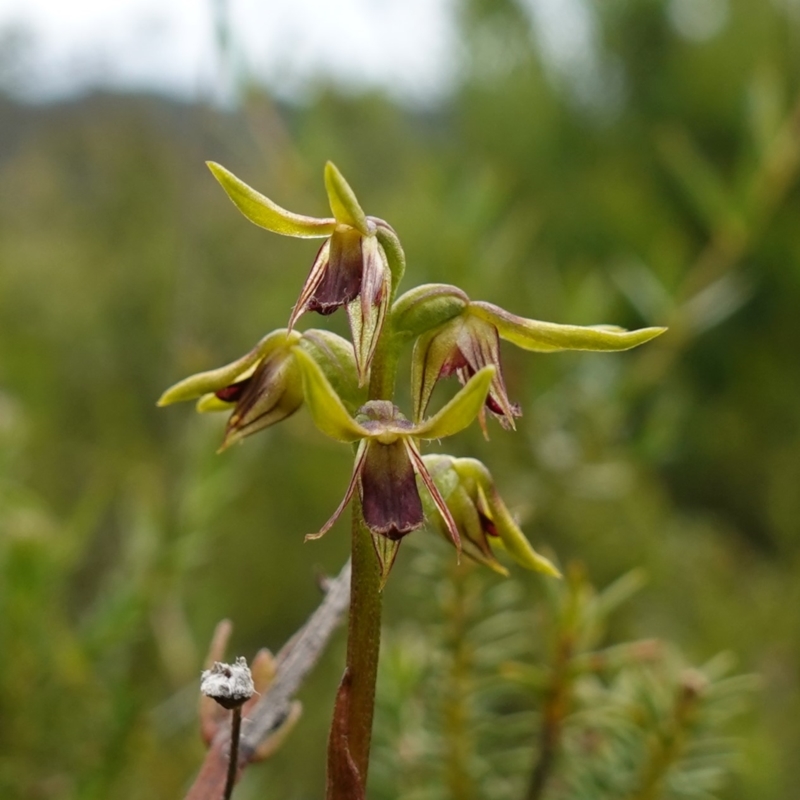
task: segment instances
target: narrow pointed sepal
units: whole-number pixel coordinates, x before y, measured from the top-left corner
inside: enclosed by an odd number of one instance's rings
[[[324,176],[325,186],[328,196],[330,207],[336,221],[341,224],[350,226],[366,236],[370,231],[366,216],[359,203],[352,189],[334,164],[330,161],[325,164]]]
[[[315,218],[287,211],[249,186],[219,164],[212,162],[206,162],[209,168],[231,200],[247,219],[261,227],[278,234],[301,238],[322,238],[330,235],[336,227],[336,220],[328,218]]]
[[[288,329],[292,330],[298,318],[307,311],[310,303],[324,277],[329,265],[331,242],[329,238],[322,245],[317,253],[309,273],[301,289],[300,295],[291,313],[288,324]]]
[[[396,559],[402,540],[392,540],[380,534],[372,532],[371,537],[378,561],[380,570],[380,581],[379,590],[383,591],[384,588]]]
[[[363,277],[360,295],[347,305],[347,310],[351,331],[360,387],[366,384],[370,368],[386,317],[391,293],[391,277],[383,250],[374,236],[363,238],[362,244],[363,256]]]
[[[315,360],[301,348],[296,348],[296,358],[301,370],[305,400],[316,426],[325,434],[338,441],[350,443],[369,436],[369,432],[355,421],[347,411],[341,399],[336,393]]]
[[[457,347],[457,335],[449,323],[420,335],[415,342],[412,354],[411,379],[411,388],[414,411],[414,421],[419,422],[425,414],[434,389],[442,374],[448,357]]]
[[[367,221],[375,225],[375,236],[385,253],[391,277],[392,295],[393,296],[403,277],[406,267],[406,258],[398,236],[392,227],[383,220],[370,216]]]
[[[561,572],[551,561],[537,552],[532,546],[509,512],[496,490],[492,488],[486,495],[486,507],[490,513],[490,518],[505,549],[514,560],[524,568],[557,578],[562,578]]]
[[[553,564],[534,550],[511,516],[495,488],[490,473],[481,462],[470,458],[457,459],[447,455],[431,454],[422,459],[460,534],[462,551],[467,556],[502,575],[508,575],[507,571],[497,560],[492,549],[499,547],[507,552],[523,567],[555,577],[561,576]],[[448,528],[439,523],[439,531],[451,539]]]
[[[406,445],[417,475],[427,489],[431,499],[438,512],[448,538],[456,548],[460,560],[462,544],[461,538],[457,523],[430,473],[424,460],[413,442],[407,440]]]
[[[247,372],[253,368],[256,363],[281,347],[290,345],[299,340],[300,335],[291,333],[286,329],[279,329],[268,334],[254,348],[241,358],[223,367],[193,375],[178,382],[164,392],[157,402],[157,406],[164,406],[201,397],[202,395],[214,393],[232,384],[246,376]]]
[[[312,541],[322,538],[334,525],[338,520],[352,498],[354,492],[359,485],[366,457],[367,441],[362,441],[358,448],[354,466],[350,481],[344,496],[338,507],[330,518],[318,532],[313,534],[307,534],[304,541]]]
[[[466,384],[438,413],[414,427],[410,432],[413,436],[424,439],[438,439],[453,435],[467,427],[478,415],[482,409],[496,371],[495,366],[486,366],[475,374]]]
[[[523,349],[536,352],[555,352],[567,350],[602,351],[624,351],[645,343],[664,333],[668,329],[661,327],[653,327],[629,331],[613,326],[586,326],[566,325],[523,318],[510,313],[495,305],[483,302],[471,302],[468,312],[494,325],[502,338]]]

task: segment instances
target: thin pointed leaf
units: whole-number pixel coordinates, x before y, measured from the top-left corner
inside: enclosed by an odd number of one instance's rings
[[[253,189],[219,164],[210,161],[206,164],[234,204],[254,224],[278,234],[302,238],[319,238],[329,236],[335,228],[336,220],[327,218],[316,218],[289,212]]]
[[[667,331],[664,327],[653,327],[630,331],[612,326],[581,326],[552,323],[518,317],[492,304],[481,302],[472,302],[468,312],[494,325],[502,338],[523,349],[536,352],[555,352],[567,350],[606,351],[623,351],[645,343]]]
[[[483,406],[496,370],[493,366],[486,366],[475,374],[467,383],[439,412],[411,430],[411,435],[424,439],[440,439],[457,433],[465,428],[477,417]]]
[[[304,396],[315,424],[323,433],[339,441],[350,443],[369,436],[369,432],[360,425],[350,416],[340,398],[333,389],[319,366],[313,358],[298,347],[294,351],[303,376]]]
[[[259,361],[281,346],[291,343],[300,338],[300,334],[291,334],[285,329],[279,329],[268,334],[249,352],[239,359],[223,367],[193,375],[177,383],[165,391],[157,402],[157,406],[164,406],[183,401],[194,399],[219,390],[234,383]]]
[[[366,217],[352,189],[334,164],[328,160],[324,172],[324,180],[331,210],[337,222],[344,224],[356,229],[366,236],[370,232]]]

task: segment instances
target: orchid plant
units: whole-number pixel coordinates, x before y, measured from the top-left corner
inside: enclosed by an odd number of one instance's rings
[[[285,328],[274,330],[234,363],[181,380],[161,395],[159,406],[196,399],[198,412],[229,411],[222,449],[290,416],[305,405],[320,432],[355,449],[354,469],[342,502],[319,531],[305,538],[316,539],[332,528],[349,503],[352,515],[352,581],[346,669],[337,697],[328,753],[328,800],[365,797],[380,638],[381,594],[404,537],[428,523],[441,532],[460,553],[502,574],[508,573],[496,554],[502,550],[521,566],[557,578],[557,567],[534,550],[503,501],[486,466],[474,459],[421,453],[421,443],[456,435],[477,419],[486,435],[488,418],[495,417],[505,429],[514,429],[522,411],[508,397],[501,364],[500,339],[535,353],[570,350],[623,351],[643,344],[666,330],[654,327],[631,331],[612,326],[581,327],[521,318],[490,303],[471,300],[459,287],[427,283],[396,297],[406,260],[397,234],[386,221],[365,214],[352,189],[330,161],[323,175],[332,217],[316,218],[288,212],[213,162],[208,166],[234,204],[252,222],[272,232],[293,237],[324,239]],[[295,330],[299,318],[307,312],[329,315],[344,306],[351,330],[351,341],[323,329]],[[410,381],[413,405],[409,418],[394,403],[399,354],[413,345]],[[462,387],[438,412],[427,415],[434,386],[448,376],[456,376]]]

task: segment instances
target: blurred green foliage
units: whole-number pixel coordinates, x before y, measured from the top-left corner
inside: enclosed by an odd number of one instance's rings
[[[800,11],[795,0],[697,0],[697,5],[722,7],[720,28],[704,39],[679,0],[595,0],[586,4],[594,23],[593,49],[575,64],[558,69],[543,59],[531,15],[522,0],[463,0],[458,6],[460,81],[450,96],[435,108],[408,110],[379,95],[355,96],[321,84],[303,106],[280,107],[259,87],[249,87],[235,113],[147,97],[99,95],[39,108],[0,98],[0,796],[12,798],[178,797],[202,757],[194,720],[198,671],[214,624],[225,615],[236,621],[235,651],[250,655],[263,644],[277,649],[317,603],[314,569],[338,570],[349,545],[342,529],[306,547],[301,537],[328,518],[348,480],[351,455],[318,435],[304,412],[222,456],[214,456],[223,422],[153,405],[164,387],[186,374],[227,362],[287,318],[316,246],[267,235],[238,216],[202,163],[214,158],[288,208],[323,214],[322,166],[329,157],[339,165],[369,211],[393,222],[410,257],[406,284],[443,280],[523,315],[571,323],[670,324],[671,333],[636,353],[505,357],[508,388],[525,413],[516,435],[494,428],[490,446],[473,430],[453,446],[486,462],[535,544],[583,561],[600,586],[635,566],[645,569],[650,583],[609,628],[610,642],[649,636],[674,640],[695,664],[728,649],[764,682],[752,714],[740,723],[744,755],[722,797],[770,800],[791,797],[800,779],[800,558],[800,368],[800,249],[797,171],[800,164]],[[320,797],[326,730],[343,656],[338,642],[304,690],[305,716],[279,757],[249,772],[237,796]],[[412,561],[403,550],[387,591],[387,625],[411,622],[426,609],[404,586]]]

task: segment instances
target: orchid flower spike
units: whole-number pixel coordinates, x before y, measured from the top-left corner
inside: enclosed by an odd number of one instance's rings
[[[361,499],[365,524],[370,530],[385,582],[393,563],[402,537],[424,525],[424,513],[416,478],[426,487],[451,541],[460,551],[461,541],[458,526],[431,476],[416,441],[438,439],[455,434],[468,426],[480,412],[495,371],[491,365],[475,374],[451,401],[434,416],[414,425],[390,402],[378,400],[368,401],[354,417],[349,414],[316,362],[301,351],[297,358],[302,373],[305,397],[314,422],[322,432],[339,441],[358,444],[352,477],[342,502],[318,533],[309,535],[307,539],[317,539],[333,527],[357,489]]]
[[[344,306],[348,313],[360,386],[365,383],[391,300],[393,279],[395,286],[401,275],[392,275],[386,246],[394,253],[395,234],[386,222],[365,215],[352,190],[336,167],[330,161],[326,164],[324,178],[333,218],[313,218],[289,212],[254,190],[220,165],[209,162],[209,167],[230,198],[243,214],[257,225],[279,234],[303,238],[326,238],[313,264],[289,319],[288,328],[292,330],[298,318],[308,310],[327,315]],[[402,264],[397,264],[396,271],[400,271]]]

